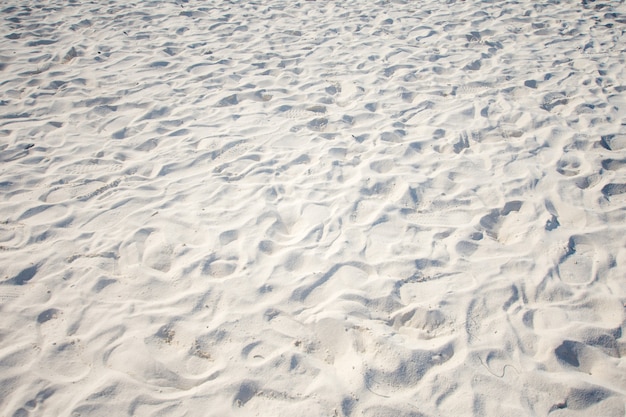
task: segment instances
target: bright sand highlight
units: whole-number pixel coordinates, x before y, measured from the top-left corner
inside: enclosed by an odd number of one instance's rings
[[[626,392],[625,341],[626,253],[626,5],[617,1],[277,1],[7,1],[1,10],[0,77],[0,416],[47,416],[624,416]]]

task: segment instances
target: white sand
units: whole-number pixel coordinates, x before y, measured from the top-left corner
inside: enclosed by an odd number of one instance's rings
[[[46,416],[624,416],[626,393],[625,331],[626,252],[626,5],[617,1],[370,1],[32,1],[4,0],[1,12],[0,76],[0,416]]]

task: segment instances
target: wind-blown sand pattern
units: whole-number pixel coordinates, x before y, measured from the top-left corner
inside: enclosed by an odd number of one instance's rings
[[[3,38],[0,47],[0,398],[1,416],[524,416],[624,416],[626,392],[625,340],[626,260],[626,5],[617,1],[310,1],[6,1],[0,11]]]

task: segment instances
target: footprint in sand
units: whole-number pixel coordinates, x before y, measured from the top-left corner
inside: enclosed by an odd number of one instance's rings
[[[511,201],[506,203],[502,209],[494,209],[487,215],[483,216],[480,220],[480,225],[486,234],[493,239],[499,240],[499,235],[504,223],[509,215],[514,212],[519,212],[522,207],[523,203],[522,201]]]
[[[587,237],[580,235],[570,237],[567,251],[559,262],[558,271],[560,278],[565,282],[572,285],[587,285],[594,281],[596,275],[598,260],[596,250],[592,241]]]
[[[15,277],[0,284],[0,307],[15,301],[15,305],[28,305],[45,303],[50,299],[51,295],[47,287],[41,284],[35,283],[25,283],[21,285],[15,281]]]
[[[31,235],[31,228],[24,223],[16,222],[9,222],[8,220],[0,224],[0,252],[15,250],[22,248],[28,243]]]
[[[613,151],[618,151],[626,149],[626,134],[611,134],[602,136],[600,142],[601,146],[608,150]]]
[[[562,175],[568,177],[575,176],[579,174],[581,170],[582,161],[578,156],[574,155],[566,155],[561,158],[557,164],[557,172]]]
[[[123,168],[122,164],[112,161],[96,159],[91,159],[86,161],[82,161],[78,163],[74,163],[63,168],[63,172],[74,175],[82,175],[86,174],[93,175],[103,174],[117,172]]]

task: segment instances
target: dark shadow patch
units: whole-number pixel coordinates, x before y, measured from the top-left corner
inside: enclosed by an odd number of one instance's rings
[[[457,252],[458,253],[463,256],[469,256],[473,254],[478,248],[478,245],[474,243],[467,241],[459,241],[455,247],[455,248]]]
[[[371,112],[376,112],[376,111],[378,107],[378,103],[367,103],[365,106],[366,109]]]
[[[238,391],[234,399],[234,404],[239,407],[242,407],[254,397],[258,391],[258,388],[255,382],[251,381],[244,381],[240,386]]]
[[[156,336],[157,337],[163,341],[168,344],[172,342],[175,336],[175,331],[172,327],[171,325],[164,325],[157,331]]]
[[[626,193],[626,184],[623,184],[611,183],[604,186],[601,191],[604,196],[608,198],[616,195],[620,195]]]
[[[401,130],[396,130],[392,132],[386,131],[388,132],[382,132],[380,136],[380,138],[382,141],[394,143],[401,143],[403,140],[404,135],[405,137],[405,132]]]
[[[559,403],[555,404],[549,409],[548,414],[558,410],[567,408],[567,403],[565,402],[561,402],[563,403]]]
[[[503,308],[504,311],[507,311],[511,306],[512,305],[519,300],[519,291],[518,289],[514,284],[511,288],[512,292],[511,297],[504,303]]]
[[[507,215],[514,211],[518,213],[521,208],[523,203],[524,202],[515,200],[516,201],[511,201],[506,203],[503,208],[501,212],[502,215]]]
[[[170,47],[169,47],[165,49],[164,48],[163,52],[168,55],[170,56],[174,56],[178,54],[179,52],[178,50]]]
[[[310,120],[307,124],[307,126],[310,130],[315,131],[322,131],[327,127],[328,123],[328,119],[326,118],[317,118]]]
[[[469,33],[471,34],[466,34],[465,36],[467,41],[470,42],[479,42],[483,39],[482,38],[480,33],[476,31],[473,31]]]
[[[24,408],[18,408],[20,409],[16,410],[12,416],[13,417],[27,417],[29,416],[29,412]]]
[[[37,320],[38,323],[41,324],[51,320],[57,318],[59,313],[60,313],[60,310],[53,308],[51,308],[44,311],[38,315]]]
[[[281,105],[275,110],[282,113],[289,111],[293,109],[293,106],[287,105]]]
[[[188,134],[190,130],[186,129],[179,129],[169,134],[170,137],[182,136]]]
[[[66,63],[77,57],[78,57],[78,53],[74,47],[71,47],[68,51],[64,56],[62,60],[63,63]]]
[[[468,64],[464,67],[465,70],[472,71],[476,71],[480,69],[482,65],[480,60],[476,60]]]
[[[355,402],[354,398],[350,397],[344,397],[344,398],[341,403],[341,407],[343,415],[347,416],[351,415],[355,405]]]
[[[221,99],[217,104],[218,107],[224,107],[236,105],[240,102],[236,94],[235,94],[228,96]]]
[[[112,134],[111,138],[118,140],[125,139],[129,131],[127,128],[123,128]]]
[[[547,111],[552,111],[556,107],[560,105],[564,105],[568,103],[569,99],[562,93],[548,93],[544,98],[541,108]]]
[[[626,159],[617,160],[613,159],[606,159],[601,162],[603,168],[607,170],[618,170],[626,166]]]
[[[5,282],[14,285],[24,285],[30,281],[36,274],[38,270],[38,264],[30,267],[23,270],[14,277]]]
[[[98,293],[108,286],[117,282],[117,280],[109,278],[102,278],[93,286],[92,291]]]
[[[611,392],[602,388],[594,386],[591,386],[587,388],[580,388],[572,389],[569,394],[566,401],[567,407],[574,410],[582,410],[593,406],[603,401],[612,396]]]
[[[537,87],[537,81],[533,80],[526,80],[524,83],[525,86],[529,88],[536,89]]]
[[[607,135],[601,136],[601,138],[600,145],[606,149],[611,151],[615,150],[613,147],[611,143],[615,136],[616,135],[609,134],[611,135]]]
[[[361,143],[362,143],[369,138],[369,134],[360,134],[362,135],[354,136],[353,134],[353,138],[354,138],[356,142]]]
[[[154,138],[148,140],[142,144],[136,147],[135,150],[144,152],[148,152],[154,149],[158,146],[158,140]]]
[[[156,108],[150,111],[143,116],[140,120],[149,119],[158,119],[166,116],[170,114],[170,110],[167,106],[163,106],[163,107]]]
[[[575,367],[579,367],[580,365],[578,354],[581,348],[580,343],[568,340],[565,340],[560,346],[555,349],[555,353],[558,359],[562,362]]]
[[[459,140],[458,142],[453,145],[454,153],[458,154],[465,149],[469,148],[470,146],[468,136],[465,132],[460,135]]]
[[[551,219],[547,220],[545,227],[545,230],[550,231],[557,229],[560,225],[556,216],[554,214]]]
[[[57,42],[56,40],[47,40],[43,39],[45,40],[40,40],[28,42],[27,45],[27,46],[32,47],[40,46],[44,46],[53,44]]]

